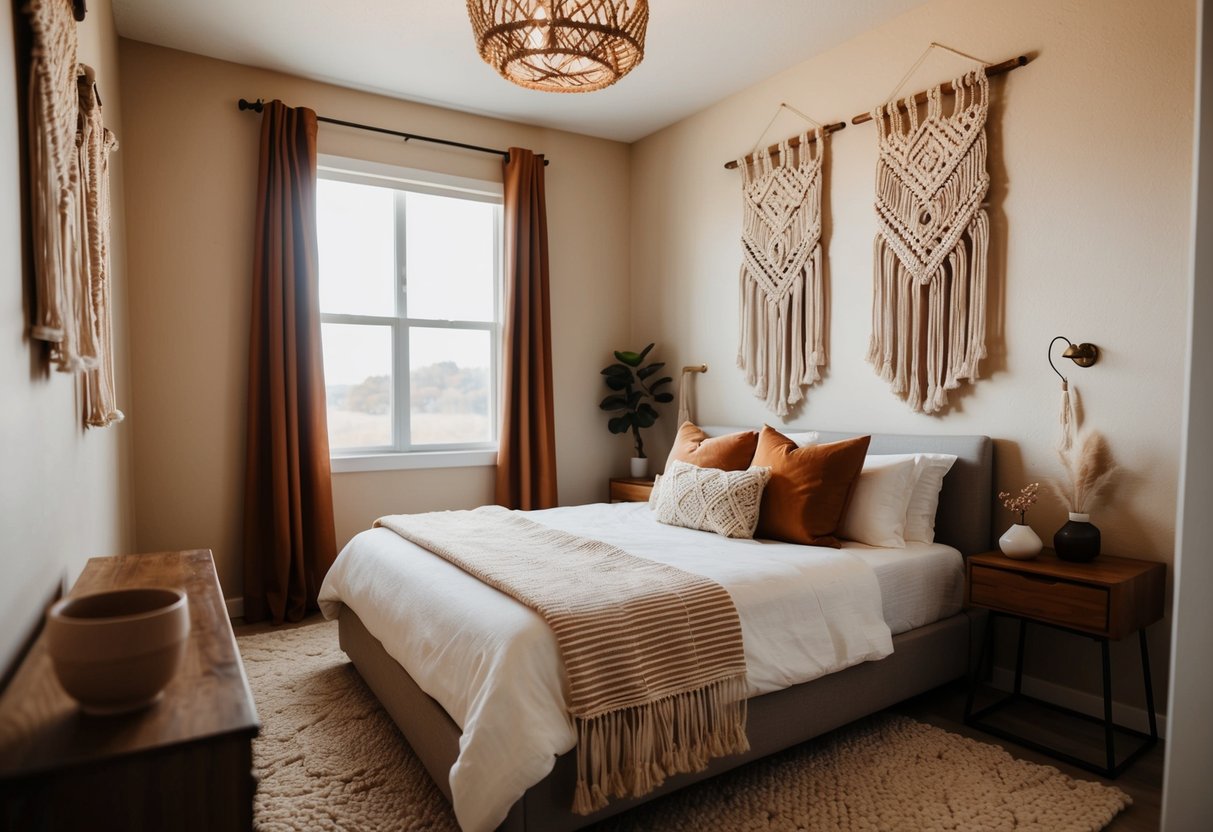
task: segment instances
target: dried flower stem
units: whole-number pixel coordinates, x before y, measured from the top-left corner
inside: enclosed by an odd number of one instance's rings
[[[998,496],[1003,503],[1004,507],[1013,512],[1018,512],[1020,517],[1019,524],[1025,524],[1026,511],[1037,502],[1040,483],[1030,483],[1020,490],[1019,494],[1013,495],[1009,492],[1000,492]]]

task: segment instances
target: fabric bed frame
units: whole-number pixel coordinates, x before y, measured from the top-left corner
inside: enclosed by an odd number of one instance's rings
[[[644,798],[615,800],[594,815],[580,816],[570,812],[576,761],[572,751],[559,757],[551,774],[533,787],[514,805],[498,832],[568,832],[596,822],[670,792],[805,741],[964,675],[968,670],[979,622],[966,611],[954,616],[893,637],[894,653],[881,661],[864,663],[803,684],[750,699],[747,731],[752,749],[747,753],[714,760],[705,771],[675,776]],[[342,608],[339,620],[340,645],[401,731],[443,794],[450,800],[449,771],[457,756],[461,729],[437,702],[423,692],[348,606]],[[941,487],[935,539],[959,549],[965,556],[991,548],[991,513],[993,498],[992,441],[986,436],[928,436],[873,434],[869,454],[888,454],[923,452],[950,453],[959,457]],[[820,440],[827,443],[861,434],[821,431]],[[704,427],[710,436],[749,428]]]

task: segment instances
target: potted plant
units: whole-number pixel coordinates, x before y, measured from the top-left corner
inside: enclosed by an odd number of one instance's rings
[[[633,433],[635,454],[631,462],[631,473],[634,478],[647,476],[647,463],[641,430],[653,426],[659,415],[652,403],[663,404],[673,401],[673,394],[661,388],[673,381],[668,375],[650,381],[664,366],[664,362],[656,362],[641,366],[655,344],[651,343],[638,353],[629,351],[614,351],[616,362],[603,369],[601,373],[611,393],[603,399],[599,406],[601,410],[620,414],[609,418],[608,427],[612,434]]]
[[[1042,550],[1042,542],[1032,528],[1026,524],[1026,511],[1038,500],[1039,483],[1031,483],[1020,490],[1019,494],[1013,495],[1009,492],[1000,492],[998,496],[1006,509],[1019,514],[1019,522],[1013,524],[999,539],[999,547],[1007,557],[1020,560],[1034,559]]]
[[[1065,483],[1051,483],[1068,507],[1069,519],[1054,535],[1054,547],[1059,558],[1070,561],[1085,562],[1092,560],[1100,554],[1101,538],[1099,529],[1091,523],[1088,511],[1093,501],[1109,483],[1116,470],[1106,441],[1100,432],[1091,431],[1073,453],[1059,450],[1059,455],[1066,477]]]

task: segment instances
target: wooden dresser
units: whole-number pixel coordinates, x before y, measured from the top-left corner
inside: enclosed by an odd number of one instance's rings
[[[251,830],[254,789],[251,744],[260,727],[209,549],[91,559],[70,594],[74,595],[120,587],[161,586],[184,589],[189,596],[191,631],[182,667],[157,704],[137,713],[113,717],[90,717],[82,714],[54,677],[43,634],[35,642],[0,699],[0,830]]]

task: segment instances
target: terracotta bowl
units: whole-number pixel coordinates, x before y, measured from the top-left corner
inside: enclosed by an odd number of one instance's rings
[[[96,714],[124,713],[153,704],[178,670],[185,651],[190,624],[186,593],[169,588],[135,588],[100,592],[61,600],[49,610],[47,622],[48,650],[57,676],[65,691],[78,701],[85,712]]]

